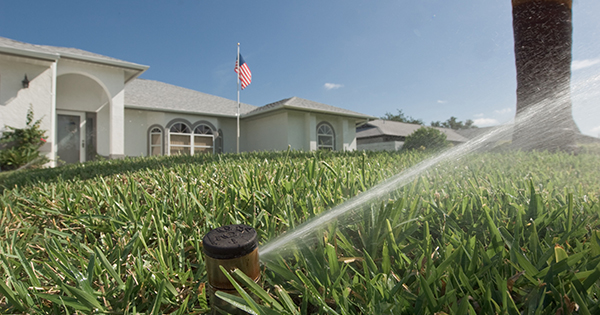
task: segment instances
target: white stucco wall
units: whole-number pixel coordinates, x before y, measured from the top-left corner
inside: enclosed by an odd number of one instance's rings
[[[316,124],[316,118],[314,114],[308,113],[304,113],[304,125],[305,141],[307,141],[307,145],[308,145],[307,151],[312,151],[317,150]]]
[[[309,151],[317,149],[317,137],[316,130],[318,125],[323,122],[329,123],[333,127],[335,135],[335,150],[356,150],[355,123],[354,119],[347,118],[338,116],[293,110],[284,110],[268,116],[263,116],[259,119],[255,118],[249,121],[252,132],[248,133],[248,138],[246,150],[250,151],[257,150],[286,150],[289,143],[291,149]],[[253,138],[258,134],[260,138]]]
[[[27,109],[32,108],[34,113],[34,120],[41,119],[40,129],[45,130],[49,139],[48,143],[41,148],[41,151],[47,154],[51,158],[50,154],[52,146],[52,139],[54,132],[52,123],[53,119],[52,111],[53,97],[53,75],[52,62],[38,60],[4,55],[0,55],[0,131],[4,129],[6,125],[17,128],[24,128],[26,124]],[[25,73],[30,81],[29,88],[23,88],[22,83]]]
[[[91,78],[87,76],[79,74],[65,74],[57,77],[57,110],[66,110],[90,112],[97,112],[101,107],[109,102],[109,97],[102,87],[95,81]]]
[[[353,151],[357,149],[356,132],[356,124],[354,120],[344,119],[342,120],[343,146],[343,151]]]
[[[120,68],[116,67],[84,62],[63,58],[58,61],[57,77],[67,74],[80,74],[89,77],[98,83],[108,93],[111,98],[117,95],[123,90],[124,84],[124,70]]]
[[[325,121],[333,126],[336,137],[336,150],[356,150],[356,144],[354,124],[354,120],[332,115],[322,115],[298,111],[288,110],[257,117],[246,118],[241,120],[240,152],[255,151],[286,150],[289,144],[293,150],[316,150],[316,130],[317,122]],[[188,114],[170,113],[155,111],[125,109],[125,155],[130,156],[146,156],[148,151],[148,129],[154,125],[160,125],[166,131],[167,125],[175,119],[182,119],[189,123],[190,127],[200,121],[207,121],[217,129],[223,131],[223,152],[236,152],[236,119]],[[99,130],[104,127],[98,126]]]
[[[314,114],[316,122],[316,126],[323,122],[327,122],[334,128],[335,138],[335,150],[340,151],[356,150],[355,124],[355,120],[349,118],[332,115]],[[315,134],[315,142],[316,140],[316,132]]]
[[[387,141],[385,142],[367,143],[358,145],[357,149],[361,151],[396,151],[401,149],[404,143],[403,141]]]
[[[296,112],[290,111],[288,114],[288,142],[292,150],[297,150],[310,151],[310,145],[309,138],[305,129],[307,124],[305,120],[309,118],[309,122],[311,117],[307,117],[305,113],[301,112]],[[309,124],[308,124],[310,129],[310,123]]]
[[[125,72],[122,68],[78,61],[66,58],[58,60],[57,75],[57,88],[63,96],[57,102],[57,109],[65,109],[78,110],[84,112],[89,111],[97,113],[97,132],[96,136],[98,154],[110,157],[120,157],[125,155],[124,98],[124,88]],[[74,91],[78,85],[86,89],[85,95]],[[62,81],[70,84],[74,83],[77,85],[61,85]],[[83,81],[79,83],[72,82],[79,78]],[[77,106],[77,102],[84,103]],[[63,99],[67,103],[62,103]]]
[[[56,80],[57,84],[56,93],[56,102],[57,110],[64,110],[68,111],[96,113],[96,152],[100,155],[107,157],[111,156],[110,145],[110,97],[102,85],[87,74],[71,73],[59,75]]]
[[[124,117],[125,121],[125,156],[147,156],[148,150],[148,132],[150,127],[154,125],[159,125],[163,128],[165,137],[167,130],[167,125],[175,119],[182,119],[189,123],[191,129],[194,124],[200,121],[208,122],[214,126],[217,130],[226,128],[231,129],[226,126],[220,125],[222,118],[197,115],[164,112],[130,109],[125,109],[125,113]],[[233,133],[229,129],[224,136],[224,145],[229,149],[232,147],[231,142],[233,142],[233,152],[235,152],[235,129]],[[225,125],[232,125],[228,121]],[[235,128],[235,120],[233,126]]]
[[[228,153],[235,153],[236,149],[237,123],[236,118],[219,118],[219,124],[218,128],[222,129],[223,135],[223,152]],[[242,144],[240,142],[240,147]]]
[[[286,150],[289,144],[288,133],[288,112],[279,112],[273,114],[257,117],[248,118],[243,120],[241,131],[240,150],[243,151],[261,151],[282,150]]]
[[[41,128],[47,131],[49,138],[48,143],[42,147],[42,152],[47,152],[51,160],[54,156],[55,142],[55,109],[83,112],[97,112],[97,128],[96,132],[97,152],[105,156],[116,157],[124,155],[124,136],[123,113],[124,96],[123,92],[124,84],[124,70],[120,68],[72,60],[67,58],[60,59],[56,62],[12,56],[0,55],[0,129],[6,124],[20,128],[25,126],[25,117],[30,104],[34,107],[35,119],[43,117]],[[21,82],[26,73],[30,82],[29,88],[23,89]]]

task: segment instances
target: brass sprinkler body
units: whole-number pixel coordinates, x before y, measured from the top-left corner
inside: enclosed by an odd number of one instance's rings
[[[246,225],[238,224],[240,225],[230,225],[217,228],[206,234],[203,239],[203,247],[205,256],[208,281],[208,293],[212,309],[214,314],[219,309],[236,314],[245,314],[238,309],[232,306],[215,296],[216,291],[221,291],[232,294],[238,294],[234,287],[222,272],[219,266],[223,266],[227,270],[231,271],[237,268],[257,283],[260,278],[260,273],[257,234],[254,228]]]

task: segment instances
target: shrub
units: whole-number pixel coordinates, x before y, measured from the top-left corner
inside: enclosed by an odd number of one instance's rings
[[[5,144],[6,148],[0,151],[0,170],[11,170],[26,166],[32,168],[39,168],[50,160],[44,155],[40,154],[39,149],[47,140],[44,130],[39,129],[41,120],[33,121],[34,117],[33,109],[29,108],[26,119],[27,128],[17,128],[6,126],[8,130],[3,132],[2,137],[0,137],[0,143]]]
[[[437,129],[430,127],[422,127],[406,137],[404,144],[402,148],[405,150],[412,150],[416,149],[429,151],[432,150],[440,150],[449,147],[450,143],[446,140],[447,136],[443,133]]]
[[[585,144],[580,144],[578,145],[579,149],[579,153],[583,153],[600,155],[600,143],[589,143]]]

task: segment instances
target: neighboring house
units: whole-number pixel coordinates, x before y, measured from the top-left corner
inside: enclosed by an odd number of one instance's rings
[[[374,120],[366,123],[357,128],[356,132],[357,144],[357,150],[383,151],[393,151],[401,149],[407,136],[411,134],[418,129],[425,126],[388,120]],[[434,127],[447,135],[447,141],[457,145],[468,141],[468,139],[462,136],[452,129]]]
[[[81,162],[93,159],[97,155],[113,158],[129,156],[236,152],[237,102],[219,97],[155,81],[136,79],[149,67],[72,48],[35,45],[0,37],[0,132],[6,125],[18,128],[24,128],[27,110],[33,108],[35,119],[42,119],[41,128],[47,130],[48,142],[40,149],[52,160],[51,166],[55,165],[57,158],[68,163]],[[260,107],[244,104],[240,108],[240,151],[284,150],[289,147],[296,150],[356,150],[355,127],[374,117],[295,97]]]

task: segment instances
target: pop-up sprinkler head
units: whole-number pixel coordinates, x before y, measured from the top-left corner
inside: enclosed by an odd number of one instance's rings
[[[217,228],[206,234],[203,239],[203,245],[206,262],[206,268],[208,280],[208,291],[212,310],[217,308],[231,312],[236,310],[225,302],[215,297],[214,292],[221,291],[232,294],[237,292],[234,287],[223,273],[219,266],[223,266],[227,270],[231,271],[237,268],[256,282],[260,279],[260,273],[257,234],[253,227],[241,225],[230,225]]]

